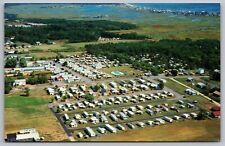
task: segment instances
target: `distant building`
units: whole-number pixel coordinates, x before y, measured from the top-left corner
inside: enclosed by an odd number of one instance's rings
[[[13,84],[15,86],[22,86],[26,85],[26,79],[18,79],[20,80],[15,80]]]
[[[200,82],[198,84],[197,82],[197,87],[201,88],[201,89],[205,87],[206,85],[204,83]]]
[[[214,96],[219,97],[220,97],[220,92],[218,91],[214,91],[213,94]]]
[[[39,133],[33,128],[28,128],[30,129],[21,129],[19,132],[15,133],[7,134],[7,139],[5,139],[9,142],[29,142],[36,141],[40,141]]]
[[[201,75],[205,73],[205,70],[203,68],[199,68],[196,73],[197,73]]]
[[[220,118],[220,106],[215,106],[211,108],[212,113],[211,113],[213,118]]]
[[[192,82],[194,80],[193,77],[189,77],[188,76],[187,81]]]

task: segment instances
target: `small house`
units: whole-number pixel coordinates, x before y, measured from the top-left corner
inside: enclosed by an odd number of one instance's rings
[[[109,124],[105,124],[105,128],[112,133],[116,133],[117,132],[116,128],[115,128]]]
[[[197,87],[201,88],[202,90],[206,85],[204,83],[200,82],[198,84],[197,82]]]
[[[15,80],[13,84],[15,86],[22,86],[26,85],[26,79],[17,79],[19,80]]]
[[[92,128],[88,127],[86,127],[84,131],[85,131],[85,133],[91,137],[97,136],[96,135],[96,134],[93,130]]]

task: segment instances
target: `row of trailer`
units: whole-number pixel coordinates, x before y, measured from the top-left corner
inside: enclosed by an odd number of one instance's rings
[[[58,108],[64,111],[73,110],[77,111],[75,110],[81,109],[83,110],[93,108],[91,109],[107,107],[114,105],[118,105],[118,106],[129,103],[145,103],[151,100],[155,100],[164,99],[168,97],[166,96],[175,96],[171,93],[166,91],[163,91],[161,92],[146,94],[142,94],[127,96],[119,96],[111,97],[107,99],[95,100],[90,102],[85,100],[74,103],[70,103],[60,104],[59,103]]]
[[[105,123],[118,122],[130,120],[138,116],[140,116],[146,113],[147,114],[143,117],[154,116],[163,112],[174,111],[178,112],[178,114],[180,109],[181,111],[184,107],[188,109],[191,108],[193,110],[197,109],[194,104],[189,102],[185,102],[181,100],[178,100],[176,104],[172,104],[170,105],[167,103],[158,104],[152,105],[153,104],[140,105],[136,105],[125,107],[120,107],[116,109],[112,109],[108,110],[103,109],[94,111],[88,111],[82,110],[84,111],[75,112],[72,117],[68,117],[70,116],[68,114],[64,114],[63,119],[65,121],[70,121],[69,126],[72,128],[79,127],[79,124],[96,124]],[[171,121],[171,119],[167,117],[164,117],[166,121]]]
[[[77,135],[78,138],[87,138],[92,137],[101,136],[101,134],[105,134],[108,130],[109,133],[116,133],[128,130],[128,129],[132,129],[141,128],[148,126],[153,126],[162,125],[168,123],[172,123],[175,121],[180,121],[181,119],[185,120],[186,119],[196,118],[197,117],[197,113],[193,112],[191,113],[184,113],[180,115],[166,116],[161,117],[150,120],[138,121],[133,122],[129,122],[113,124],[105,124],[101,126],[97,127],[92,127],[94,128],[89,127],[85,127],[83,133],[82,132],[78,132]]]

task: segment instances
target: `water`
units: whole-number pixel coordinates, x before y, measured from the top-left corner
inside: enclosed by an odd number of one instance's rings
[[[126,5],[116,4],[20,4],[18,5],[6,5],[5,12],[12,14],[18,14],[27,17],[40,17],[44,16],[48,17],[65,18],[83,18],[87,17],[88,19],[93,18],[120,20],[136,20],[140,19],[145,18],[148,14],[138,11],[124,7]],[[136,3],[134,4],[127,4],[130,6],[159,10],[185,11],[198,11],[196,12],[205,11],[215,13],[220,12],[220,4],[216,3],[211,4],[207,3],[180,3]],[[169,14],[169,17],[176,17],[174,16]],[[195,21],[197,20],[192,20]]]

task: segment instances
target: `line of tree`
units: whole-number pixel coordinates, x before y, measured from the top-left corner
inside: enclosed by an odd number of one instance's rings
[[[26,67],[27,65],[26,59],[25,58],[21,58],[20,57],[19,62],[20,67]]]
[[[20,67],[26,67],[27,65],[26,59],[24,58],[19,58],[11,57],[7,57],[5,61],[5,67],[8,68],[15,68],[17,66],[17,62],[18,62]]]
[[[43,23],[48,25],[42,26],[22,27],[13,27],[5,26],[5,37],[8,37],[15,36],[15,41],[22,42],[31,43],[29,44],[34,44],[38,41],[42,43],[48,43],[50,39],[51,40],[60,40],[65,39],[69,41],[70,42],[80,42],[97,41],[100,36],[104,35],[105,37],[118,36],[122,38],[131,39],[139,39],[146,38],[142,35],[140,35],[140,36],[135,33],[121,34],[121,35],[114,33],[106,33],[106,31],[117,30],[124,30],[133,29],[137,27],[136,25],[128,23],[112,21],[104,20],[95,20],[91,21],[79,20],[75,20],[53,19],[26,19],[22,21],[24,23],[28,22]]]
[[[48,83],[48,78],[46,74],[39,74],[37,75],[32,75],[29,77],[28,77],[26,82],[29,84],[35,85],[33,84],[39,84]]]
[[[8,68],[15,68],[17,64],[17,59],[16,58],[12,58],[8,57],[7,59],[6,57],[5,63],[5,67]]]
[[[190,38],[185,40],[161,40],[156,42],[150,41],[133,42],[119,43],[93,44],[85,46],[88,53],[93,54],[97,56],[105,56],[111,60],[117,59],[121,63],[129,63],[133,65],[133,67],[143,70],[148,71],[152,71],[154,76],[155,75],[161,72],[165,69],[168,69],[169,64],[169,60],[172,58],[178,59],[184,61],[187,65],[186,69],[194,69],[198,67],[202,67],[209,70],[220,69],[220,41],[216,40],[208,40],[208,39],[192,41]],[[156,54],[159,54],[160,58],[158,58],[151,64],[147,61],[143,61],[138,59],[147,54],[151,54],[153,59]],[[159,66],[165,63],[165,68]]]
[[[5,82],[4,82],[5,84],[4,88],[5,86],[4,90],[5,94],[7,94],[11,91],[13,87],[14,79],[10,77],[5,77]]]

